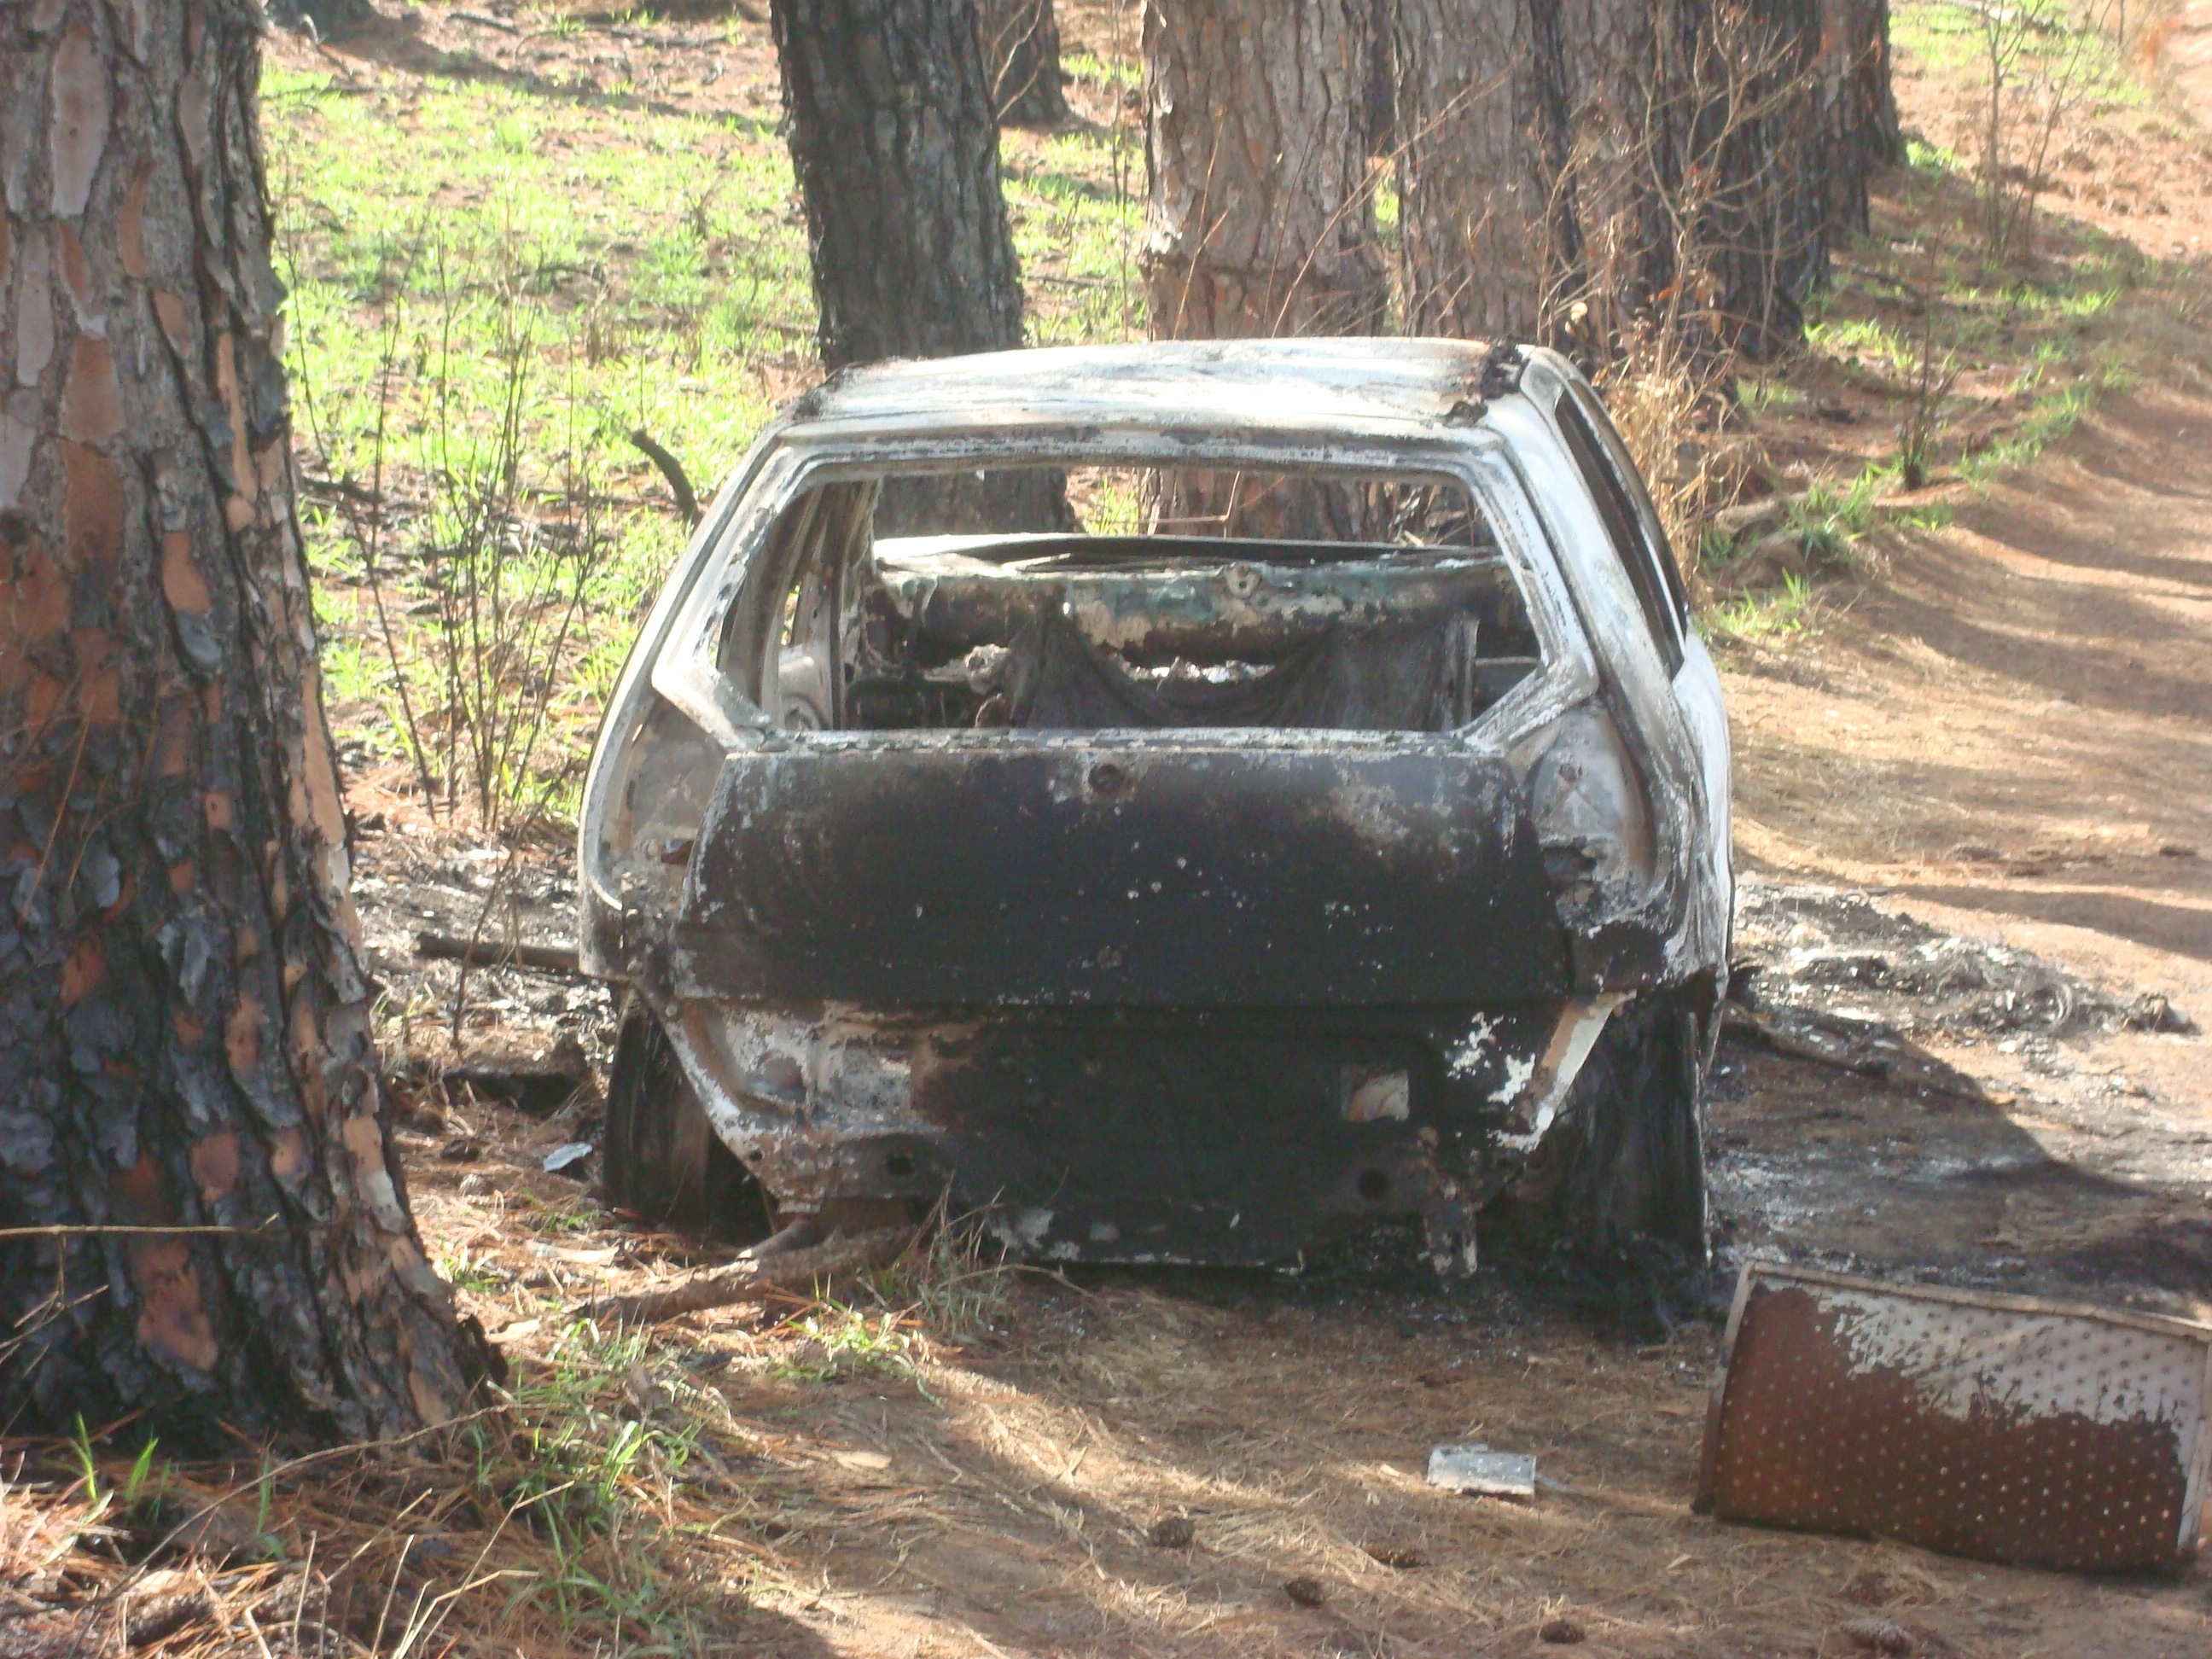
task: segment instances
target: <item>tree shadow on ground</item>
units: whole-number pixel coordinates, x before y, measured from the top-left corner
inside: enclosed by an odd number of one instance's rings
[[[710,112],[678,101],[640,92],[607,92],[587,76],[563,81],[526,69],[509,66],[472,49],[451,49],[425,39],[420,15],[407,12],[396,16],[378,13],[374,21],[319,45],[325,57],[378,65],[413,76],[493,84],[546,100],[565,102],[580,107],[681,118],[708,116],[758,137],[774,137],[778,129],[775,119],[720,108]]]
[[[2012,884],[2001,889],[1959,884],[1912,884],[1898,889],[1903,896],[1959,908],[2019,916],[2125,938],[2142,945],[2212,963],[2212,903],[2161,902],[2130,893],[2099,890],[2090,887],[2031,888]]]

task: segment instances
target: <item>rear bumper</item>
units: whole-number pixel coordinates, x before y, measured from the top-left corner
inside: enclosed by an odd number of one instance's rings
[[[1439,1268],[1465,1272],[1474,1266],[1473,1212],[1510,1178],[1546,1129],[1617,999],[1549,998],[1494,1007],[1188,1010],[878,1011],[838,1005],[773,1007],[703,999],[687,1001],[672,1036],[716,1130],[785,1210],[810,1211],[843,1199],[939,1199],[983,1212],[1009,1246],[1031,1257],[1066,1261],[1275,1263],[1362,1223],[1390,1216],[1419,1218]]]

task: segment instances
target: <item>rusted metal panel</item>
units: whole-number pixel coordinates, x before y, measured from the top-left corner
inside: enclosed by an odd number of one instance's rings
[[[1329,754],[1181,744],[1165,749],[1104,741],[1076,748],[792,749],[732,757],[703,825],[676,939],[695,981],[718,995],[770,1000],[833,1000],[884,1005],[1083,1003],[1257,1006],[1525,1002],[1566,990],[1565,951],[1535,834],[1503,761],[1439,738],[1401,750]]]
[[[1740,1282],[1707,1425],[1697,1505],[1728,1520],[1896,1540],[1945,1553],[2015,1565],[2103,1571],[2167,1565],[2195,1553],[2204,1498],[2207,1391],[2212,1389],[2212,1328],[2179,1321],[2023,1297],[1883,1284],[1808,1269],[1747,1262]]]

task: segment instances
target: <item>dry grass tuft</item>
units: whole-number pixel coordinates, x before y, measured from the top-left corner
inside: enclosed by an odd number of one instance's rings
[[[1595,385],[1645,480],[1665,533],[1674,548],[1693,603],[1703,609],[1710,597],[1703,580],[1701,550],[1707,525],[1715,513],[1735,503],[1763,458],[1755,435],[1727,420],[1732,363],[1700,371],[1689,357],[1657,336],[1636,338],[1626,355],[1598,374]]]
[[[732,1471],[748,1449],[726,1409],[699,1411],[701,1389],[660,1343],[580,1327],[561,1334],[543,1358],[520,1355],[513,1391],[464,1419],[398,1444],[350,1447],[286,1462],[169,1462],[157,1447],[129,1460],[79,1446],[27,1445],[0,1496],[0,1654],[100,1655],[154,1644],[178,1656],[398,1659],[454,1652],[551,1659],[647,1648],[693,1649],[726,1643],[744,1617],[745,1589],[760,1573],[758,1550],[719,1529],[750,1501]]]

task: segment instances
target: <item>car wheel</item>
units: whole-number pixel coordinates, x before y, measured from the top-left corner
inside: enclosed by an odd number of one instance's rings
[[[1693,1265],[1708,1260],[1708,1201],[1702,1101],[1705,1051],[1696,1012],[1678,997],[1662,997],[1632,1005],[1615,1014],[1579,1074],[1561,1117],[1499,1206],[1508,1231],[1522,1242],[1568,1251],[1594,1264],[1647,1265],[1650,1247],[1656,1245]]]
[[[611,1206],[635,1213],[651,1224],[750,1243],[770,1231],[769,1206],[758,1182],[716,1135],[658,1020],[633,998],[625,1007],[610,1073],[602,1160],[602,1196]]]

